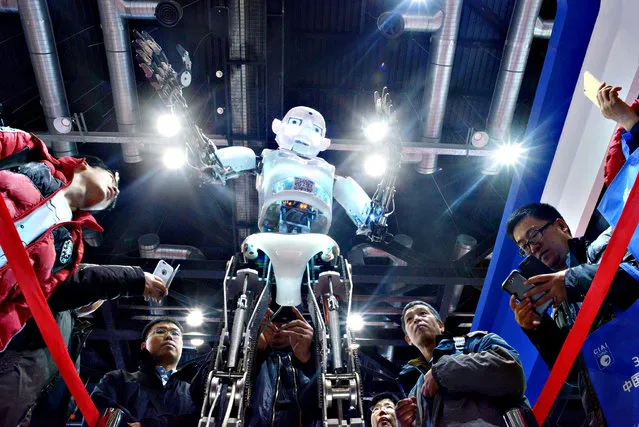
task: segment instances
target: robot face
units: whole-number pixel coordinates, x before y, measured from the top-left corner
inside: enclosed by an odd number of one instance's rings
[[[282,120],[274,119],[272,125],[272,129],[276,136],[276,140],[279,146],[284,149],[290,150],[304,157],[316,157],[320,151],[325,150],[330,144],[330,139],[325,138],[326,126],[323,116],[317,111],[308,107],[300,106],[290,109]]]

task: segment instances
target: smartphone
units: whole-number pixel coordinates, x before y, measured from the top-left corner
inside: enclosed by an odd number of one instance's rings
[[[598,91],[601,84],[602,83],[587,70],[584,74],[584,92],[585,96],[589,99],[598,107],[599,107],[597,96]]]
[[[535,285],[527,285],[523,283],[527,280],[518,270],[513,270],[503,283],[502,285],[502,289],[510,294],[515,296],[517,300],[522,301],[525,293],[534,288]],[[542,317],[552,302],[551,300],[536,308],[535,311]],[[546,293],[542,293],[531,297],[532,302],[535,302],[542,297]]]
[[[538,275],[551,273],[554,271],[546,266],[542,261],[535,257],[531,255],[529,255],[517,266],[522,275],[527,279]]]
[[[284,324],[294,320],[298,319],[295,313],[292,308],[293,307],[287,306],[283,306],[277,316],[272,320],[275,322]]]
[[[163,281],[167,289],[168,289],[180,266],[179,264],[175,269],[164,260],[160,260],[156,266],[153,274],[161,278]]]

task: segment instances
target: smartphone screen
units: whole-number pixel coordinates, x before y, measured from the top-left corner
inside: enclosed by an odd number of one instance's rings
[[[530,284],[528,286],[524,283],[527,279],[517,270],[513,270],[503,283],[502,288],[503,290],[516,297],[518,301],[523,301],[525,293],[534,288],[535,285]],[[546,311],[552,302],[553,301],[548,301],[540,306],[535,308],[535,311],[542,317]],[[541,298],[546,293],[542,293],[534,296],[530,299],[534,302]]]
[[[589,99],[599,108],[597,97],[598,90],[601,83],[593,74],[588,71],[584,72],[584,92],[585,96]]]

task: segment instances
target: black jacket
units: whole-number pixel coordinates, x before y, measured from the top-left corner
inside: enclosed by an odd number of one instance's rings
[[[16,425],[41,394],[51,388],[59,375],[57,368],[35,322],[31,318],[18,334],[13,337],[4,352],[0,353],[0,425]],[[76,320],[71,311],[102,299],[110,299],[128,295],[141,295],[144,289],[144,273],[139,267],[123,266],[105,266],[81,264],[79,269],[60,284],[48,302],[67,344],[71,338]],[[48,417],[46,426],[64,425]],[[61,412],[66,416],[66,408],[60,408]],[[77,361],[78,351],[72,360]],[[46,425],[41,423],[33,425]]]
[[[190,383],[196,371],[195,365],[188,365],[178,371],[170,377],[167,383],[163,386],[161,378],[156,369],[156,364],[149,352],[144,349],[141,353],[141,360],[139,370],[133,373],[122,370],[111,371],[104,376],[94,390],[91,396],[101,414],[105,408],[121,408],[128,418],[127,422],[139,422],[145,427],[153,427],[184,426],[197,425],[199,414],[192,402],[189,391]]]
[[[552,314],[552,318],[546,316],[542,317],[540,326],[533,330],[523,330],[537,349],[549,368],[552,368],[574,322],[581,303],[590,287],[604,252],[609,242],[612,232],[610,227],[591,243],[582,238],[573,238],[569,242],[568,268],[566,272],[566,288],[568,300],[560,305]],[[594,321],[591,332],[614,318],[614,311],[626,311],[639,297],[639,284],[623,268],[623,264],[637,265],[637,261],[627,252],[616,274],[606,297]],[[589,378],[583,358],[580,354],[567,380],[577,384],[586,413],[587,425],[596,427],[605,426],[604,417]]]

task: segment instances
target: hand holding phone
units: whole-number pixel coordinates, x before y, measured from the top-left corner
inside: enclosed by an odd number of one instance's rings
[[[535,287],[535,285],[526,285],[525,283],[527,279],[517,270],[513,270],[503,283],[502,285],[502,289],[512,295],[519,301],[524,301],[525,297],[525,293],[529,291]],[[542,317],[552,302],[552,300],[550,300],[538,307],[534,307],[534,310]],[[541,293],[531,297],[530,299],[533,303],[540,299],[546,293]]]
[[[175,269],[165,261],[161,259],[156,266],[153,274],[161,279],[164,283],[167,289],[168,289],[180,266],[179,264]]]

